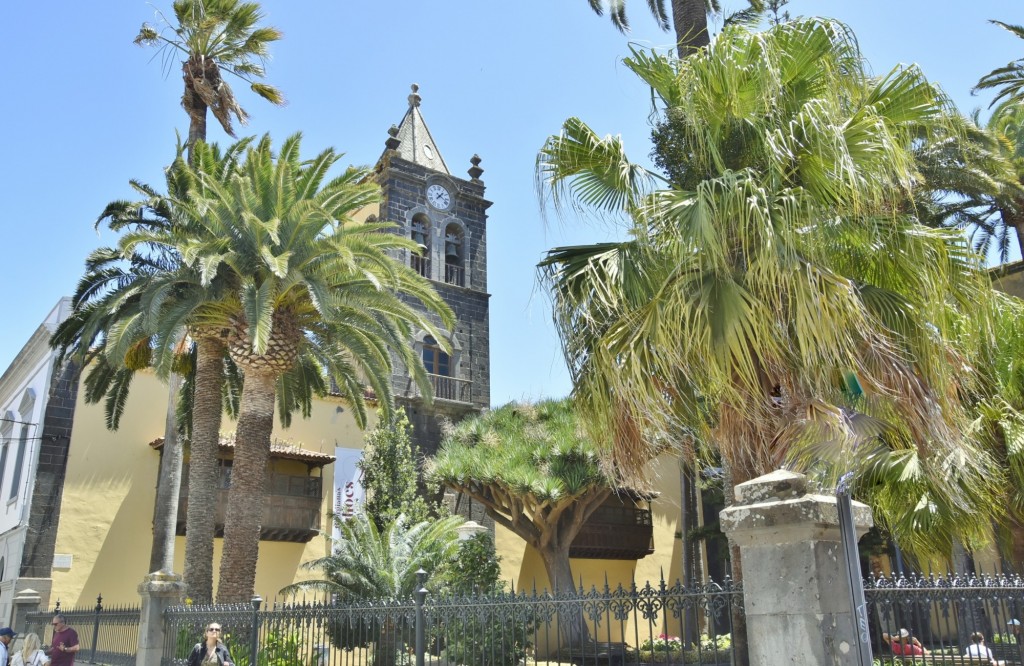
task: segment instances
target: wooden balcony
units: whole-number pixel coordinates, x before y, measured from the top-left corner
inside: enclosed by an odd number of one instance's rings
[[[261,540],[303,543],[308,542],[320,532],[322,517],[322,479],[318,477],[277,474],[269,474],[261,523]],[[213,515],[216,537],[223,537],[225,512],[230,474],[230,467],[223,467],[221,481],[217,496],[217,504]],[[185,534],[185,530],[188,502],[188,464],[183,468],[182,485],[180,490],[176,532],[180,536]]]
[[[434,398],[438,400],[469,405],[472,404],[472,384],[470,380],[428,373],[428,377],[431,384]],[[422,397],[419,388],[415,383],[410,383],[410,397]]]
[[[623,503],[616,498],[612,498],[594,512],[583,526],[570,547],[570,557],[592,559],[629,560],[640,559],[654,552],[653,530],[651,510],[632,506],[629,502]]]

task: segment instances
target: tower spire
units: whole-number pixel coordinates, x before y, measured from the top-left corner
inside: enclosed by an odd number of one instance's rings
[[[447,175],[451,174],[433,139],[420,111],[422,99],[418,84],[413,83],[408,98],[409,106],[395,133],[389,132],[388,148],[396,151],[398,157],[430,169]]]

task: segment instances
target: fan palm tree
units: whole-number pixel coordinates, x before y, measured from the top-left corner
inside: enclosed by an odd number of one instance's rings
[[[166,50],[165,56],[168,60],[176,54],[183,55],[182,67],[184,90],[181,103],[190,120],[187,147],[206,140],[207,109],[211,111],[227,134],[235,137],[231,116],[244,126],[249,115],[239,104],[224,74],[231,74],[245,81],[258,96],[276,105],[284,104],[283,94],[276,88],[261,81],[265,75],[263,64],[269,54],[269,44],[280,39],[283,34],[276,28],[258,25],[263,17],[259,3],[236,0],[174,0],[173,9],[175,22],[163,31],[144,23],[134,41],[137,45],[156,46]]]
[[[580,402],[595,433],[613,433],[612,461],[622,472],[643,476],[639,464],[659,441],[678,441],[680,432],[716,448],[734,485],[785,465],[810,472],[826,487],[845,471],[856,472],[857,494],[874,507],[876,520],[909,549],[949,555],[954,539],[984,538],[1004,475],[990,455],[961,435],[968,416],[964,399],[976,389],[979,349],[990,341],[991,288],[979,260],[956,230],[925,228],[908,210],[918,176],[911,148],[950,117],[950,104],[915,68],[897,68],[879,79],[868,76],[849,28],[835,22],[813,19],[778,25],[761,34],[728,27],[712,46],[680,61],[636,50],[626,64],[651,87],[659,104],[654,159],[668,176],[660,176],[629,162],[619,139],[601,137],[575,118],[541,148],[537,178],[559,207],[566,198],[576,206],[622,217],[631,236],[626,242],[552,249],[540,267],[552,293],[556,321]],[[737,653],[745,653],[743,624],[736,626]],[[738,549],[733,548],[733,574],[742,579]]]
[[[851,468],[859,472],[861,496],[876,508],[876,518],[907,547],[948,553],[954,536],[980,538],[996,505],[991,500],[1002,474],[992,459],[961,436],[967,413],[962,398],[976,388],[972,367],[992,333],[986,328],[992,293],[979,260],[955,231],[925,228],[905,210],[917,179],[912,144],[950,116],[945,98],[914,68],[897,68],[882,78],[867,77],[853,37],[843,24],[806,19],[757,34],[729,27],[710,49],[680,61],[637,51],[626,64],[652,87],[662,107],[655,133],[655,160],[669,176],[663,178],[628,161],[619,140],[599,137],[577,118],[567,121],[561,134],[550,138],[538,157],[538,178],[558,204],[567,196],[575,204],[623,216],[633,237],[624,242],[553,249],[542,264],[578,396],[597,431],[617,434],[611,460],[622,469],[640,473],[637,465],[655,435],[683,431],[716,446],[736,484],[786,464],[828,476]]]
[[[647,0],[648,7],[660,28],[666,31],[671,30],[675,32],[678,56],[682,58],[709,44],[710,40],[707,24],[707,13],[721,13],[720,0],[671,0],[671,15],[669,13],[664,0]],[[607,12],[614,26],[622,32],[629,31],[629,23],[626,11],[626,0],[588,0],[591,9],[600,16]],[[762,0],[748,0],[750,8],[731,14],[725,23],[749,21],[760,15],[765,10]]]
[[[237,446],[226,517],[218,601],[244,601],[250,597],[254,582],[266,468],[268,459],[277,381],[307,352],[350,400],[358,423],[365,425],[364,382],[370,385],[388,416],[393,408],[390,381],[394,357],[410,371],[425,396],[431,392],[422,362],[408,345],[415,327],[440,336],[434,320],[451,327],[452,312],[427,281],[391,258],[387,253],[411,247],[408,240],[388,232],[389,224],[355,224],[350,215],[378,201],[379,190],[365,169],[352,168],[327,181],[327,172],[341,157],[331,149],[306,162],[299,158],[300,135],[285,140],[276,158],[268,136],[246,150],[244,167],[225,182],[188,167],[202,185],[174,203],[204,230],[178,243],[184,262],[198,270],[203,285],[220,276],[230,284],[229,293],[206,309],[194,324],[224,331],[230,356],[245,376],[237,429]],[[209,147],[201,143],[194,147],[194,159],[201,164]],[[142,232],[122,244],[155,240]]]

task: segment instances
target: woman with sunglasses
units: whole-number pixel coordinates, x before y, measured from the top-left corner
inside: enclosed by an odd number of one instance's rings
[[[221,640],[222,628],[218,623],[210,623],[205,629],[205,639],[195,645],[188,659],[187,666],[233,666],[233,661],[227,648]]]

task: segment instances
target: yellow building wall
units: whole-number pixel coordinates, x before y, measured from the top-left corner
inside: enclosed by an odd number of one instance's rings
[[[53,570],[52,602],[59,599],[64,606],[92,605],[101,593],[106,603],[137,603],[137,586],[148,572],[152,540],[152,523],[160,454],[148,444],[162,435],[167,399],[166,387],[152,375],[143,373],[134,380],[119,431],[106,430],[102,405],[85,405],[80,391],[76,410],[55,553],[72,556],[71,567]],[[651,463],[651,485],[661,495],[652,502],[655,553],[637,561],[573,559],[573,574],[587,588],[609,586],[657,583],[663,575],[671,584],[679,575],[679,474],[675,457],[667,455]],[[336,399],[317,400],[310,420],[296,416],[288,430],[275,423],[274,437],[306,449],[333,455],[335,447],[362,448],[364,433],[356,426],[349,408]],[[265,598],[274,596],[283,586],[318,575],[301,568],[302,564],[328,554],[328,540],[320,536],[305,544],[261,541],[255,591]],[[499,525],[495,536],[504,579],[513,583],[516,590],[545,589],[549,587],[541,558],[518,537]],[[329,535],[334,464],[323,467],[322,530]],[[278,459],[271,463],[276,472],[305,473],[305,463]],[[175,572],[183,571],[184,537],[175,539]],[[223,541],[215,540],[215,587]],[[236,424],[226,419],[221,431],[231,432]]]
[[[106,430],[102,405],[86,405],[80,390],[75,415],[55,553],[73,556],[70,568],[54,569],[51,603],[59,599],[63,606],[93,605],[101,593],[105,603],[138,603],[137,586],[148,572],[152,541],[152,523],[160,454],[148,444],[162,435],[167,399],[167,388],[151,374],[140,374],[133,383],[120,428],[115,432]],[[331,398],[318,400],[309,420],[296,416],[288,430],[275,421],[275,438],[296,444],[303,448],[333,455],[335,447],[362,448],[363,434],[356,426],[348,407]],[[261,541],[255,591],[264,597],[276,594],[283,586],[310,577],[310,572],[301,570],[299,564],[324,556],[328,551],[326,538],[318,537],[305,544]],[[322,530],[329,534],[334,465],[323,468]],[[271,463],[277,471],[305,473],[306,464],[281,460]],[[175,546],[175,571],[183,571],[184,537],[178,537]],[[216,585],[222,540],[215,540],[214,576]],[[226,419],[221,431],[231,432],[236,425]]]

